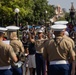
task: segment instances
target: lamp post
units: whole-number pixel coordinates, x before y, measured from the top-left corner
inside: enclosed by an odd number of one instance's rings
[[[73,4],[73,2],[71,2],[71,6],[70,13],[71,22],[74,26],[74,22],[75,16],[74,18],[75,14],[75,10]]]
[[[3,28],[4,24],[4,19],[5,17],[3,13],[2,15],[2,19],[1,17],[2,21],[1,24],[3,25],[1,25]]]
[[[17,8],[15,9],[16,17],[16,26],[19,26],[18,15],[18,14],[20,10]]]
[[[1,25],[3,28],[3,15],[2,18],[2,25]]]
[[[46,27],[46,23],[47,13],[47,9],[45,12],[45,25]]]
[[[17,8],[15,9],[16,17],[16,26],[19,26],[18,14],[20,10]],[[19,31],[17,31],[17,35],[19,38]]]

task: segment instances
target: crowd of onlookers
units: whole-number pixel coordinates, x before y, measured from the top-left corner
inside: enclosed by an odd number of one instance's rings
[[[26,73],[24,75],[28,75],[28,70],[30,74],[31,75],[75,75],[76,61],[75,56],[76,58],[76,53],[75,55],[76,49],[76,26],[71,24],[66,21],[57,21],[52,24],[40,25],[41,26],[31,25],[33,26],[27,25],[23,27],[11,26],[4,27],[0,27],[0,75],[23,75],[24,72]]]
[[[38,27],[40,28],[36,28],[36,26],[32,26],[31,28],[28,28],[28,26],[24,27],[21,32],[22,34],[22,35],[21,39],[25,49],[25,51],[27,54],[28,55],[25,63],[26,64],[26,68],[25,75],[29,74],[27,73],[29,68],[30,74],[31,75],[35,75],[35,71],[37,74],[37,75],[41,75],[41,71],[42,71],[42,75],[45,75],[46,71],[47,71],[48,74],[47,66],[43,64],[46,62],[42,61],[42,63],[39,59],[41,58],[38,58],[37,52],[37,48],[35,43],[38,43],[36,40],[40,39],[38,38],[41,37],[45,40],[51,39],[56,37],[54,36],[56,35],[54,35],[52,30],[50,26],[52,25],[48,24],[46,25],[48,26],[42,25]],[[76,30],[76,27],[74,26],[70,23],[69,24],[68,22],[67,27],[65,34],[66,35],[73,39],[75,42],[76,38],[75,39],[76,36],[76,32],[75,34]],[[40,63],[41,65],[42,66],[39,65]],[[39,43],[40,45],[40,40]],[[43,58],[42,55],[41,57]],[[43,60],[42,58],[41,60]],[[38,44],[37,45],[38,47]],[[43,68],[45,69],[42,69]]]

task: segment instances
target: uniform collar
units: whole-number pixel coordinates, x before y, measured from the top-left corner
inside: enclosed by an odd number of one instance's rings
[[[58,38],[64,38],[61,36],[57,36],[59,37],[55,37]]]

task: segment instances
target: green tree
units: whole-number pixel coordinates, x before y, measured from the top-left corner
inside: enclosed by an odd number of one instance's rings
[[[33,10],[34,14],[33,12],[34,18],[34,22],[42,21],[40,20],[43,19],[45,20],[45,17],[47,17],[47,21],[50,17],[54,16],[54,8],[55,10],[54,6],[50,5],[48,5],[48,1],[46,0],[34,0],[34,5],[35,5]],[[46,12],[47,10],[47,14]]]
[[[4,0],[0,1],[0,19],[2,20],[3,18],[4,22],[3,20],[3,24],[8,24],[9,22],[12,23],[13,22],[14,24],[15,16],[16,13],[14,12],[15,8],[19,8],[20,12],[19,13],[20,21],[26,20],[25,19],[25,18],[28,14],[31,15],[32,15],[33,11],[32,8],[34,4],[33,5],[33,0],[11,0],[13,1],[9,0]]]
[[[0,24],[2,24],[4,26],[14,23],[15,23],[15,14],[17,13],[14,12],[15,8],[19,8],[20,12],[19,13],[19,22],[24,23],[26,22],[24,21],[28,21],[29,23],[33,22],[37,22],[41,20],[41,19],[45,19],[45,11],[47,10],[48,11],[47,16],[47,18],[53,16],[54,14],[54,6],[48,5],[48,1],[46,0],[0,0]]]
[[[34,21],[37,22],[41,19],[45,18],[44,17],[45,11],[47,8],[47,4],[48,6],[47,1],[48,0],[34,0],[34,5],[35,5],[33,9]]]

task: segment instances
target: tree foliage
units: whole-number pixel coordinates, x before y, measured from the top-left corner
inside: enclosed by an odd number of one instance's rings
[[[15,14],[17,13],[14,12],[15,8],[19,8],[20,12],[19,13],[20,20],[23,20],[28,14],[31,15],[32,15],[33,11],[32,8],[34,4],[32,3],[34,3],[33,0],[4,0],[0,1],[0,19],[2,20],[3,19],[6,23],[7,24],[10,22],[14,22],[15,18]]]
[[[45,17],[45,12],[47,9],[48,13],[49,16],[53,15],[54,9],[52,6],[48,5],[48,4],[47,0],[0,0],[0,24],[4,25],[8,25],[14,23],[15,21],[15,14],[17,13],[14,12],[15,8],[19,8],[20,12],[19,13],[19,22],[21,22],[28,21],[29,23],[32,22],[37,22],[41,19],[44,19]]]

